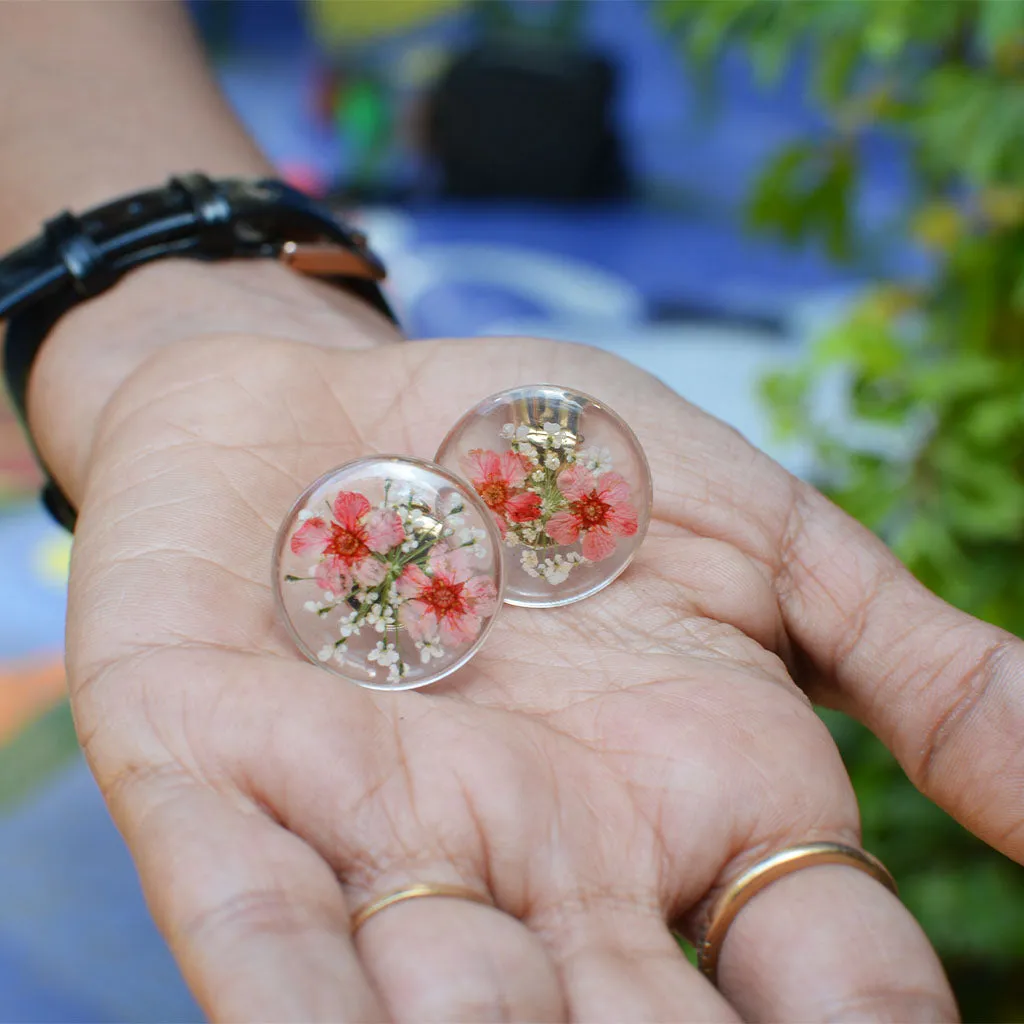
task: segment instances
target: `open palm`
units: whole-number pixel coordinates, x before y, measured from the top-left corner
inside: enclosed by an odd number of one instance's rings
[[[139,865],[147,895],[193,990],[216,1019],[501,1020],[938,1019],[956,1014],[939,965],[910,915],[881,886],[847,867],[813,868],[782,880],[742,912],[725,945],[718,992],[685,961],[666,925],[671,922],[695,935],[714,892],[767,852],[810,839],[858,843],[857,804],[836,750],[805,695],[855,712],[885,738],[918,783],[992,843],[1021,858],[1024,767],[1018,735],[1024,701],[1006,682],[1024,662],[1016,642],[947,608],[909,579],[877,542],[725,427],[618,359],[580,347],[525,340],[451,341],[337,352],[288,339],[243,337],[196,340],[154,360],[119,392],[107,413],[80,520],[72,578],[68,665],[82,744]],[[284,512],[306,484],[332,466],[374,451],[430,457],[449,426],[478,399],[506,387],[546,380],[598,395],[628,419],[647,451],[656,485],[652,527],[632,567],[609,589],[559,610],[505,609],[482,651],[466,668],[424,692],[363,691],[302,660],[275,616],[269,579],[273,539]],[[386,910],[350,938],[351,911],[390,890],[421,881],[468,885],[496,906],[446,899],[415,900]]]

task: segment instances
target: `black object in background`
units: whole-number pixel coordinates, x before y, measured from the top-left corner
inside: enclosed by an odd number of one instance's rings
[[[436,85],[429,107],[427,143],[441,173],[444,195],[463,198],[524,198],[550,200],[590,200],[622,197],[628,190],[628,178],[611,116],[616,77],[613,66],[600,55],[560,44],[487,42],[458,56]]]

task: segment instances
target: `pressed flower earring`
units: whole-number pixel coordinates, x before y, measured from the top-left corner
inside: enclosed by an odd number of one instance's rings
[[[498,525],[488,507],[464,482],[432,463],[394,456],[359,459],[326,473],[302,493],[279,529],[272,571],[277,604],[296,646],[307,658],[362,686],[379,689],[411,689],[435,682],[464,665],[482,645],[502,600],[503,572]]]
[[[530,385],[491,395],[465,414],[446,436],[436,456],[437,463],[462,476],[487,508],[500,536],[504,554],[507,604],[549,608],[577,601],[600,591],[624,571],[638,549],[648,526],[652,500],[651,475],[645,455],[635,434],[622,419],[600,401],[582,393],[553,385]]]

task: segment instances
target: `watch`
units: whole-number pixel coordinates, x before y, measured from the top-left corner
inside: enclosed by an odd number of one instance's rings
[[[334,216],[328,208],[278,180],[212,179],[197,173],[172,178],[166,186],[121,198],[77,215],[65,211],[46,223],[41,235],[0,259],[0,320],[7,319],[4,349],[4,375],[17,413],[35,450],[27,425],[26,394],[33,361],[54,324],[72,307],[109,289],[133,268],[164,258],[187,258],[210,261],[246,258],[277,259],[303,274],[315,275],[356,295],[394,322],[395,318],[377,283],[385,277],[384,267],[367,246],[366,237]],[[76,512],[35,452],[46,479],[42,497],[45,506],[59,523],[73,530]]]

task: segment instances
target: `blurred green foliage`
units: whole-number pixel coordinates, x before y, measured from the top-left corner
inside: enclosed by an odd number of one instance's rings
[[[860,237],[855,215],[867,132],[901,139],[909,155],[912,185],[900,222],[887,226],[901,244],[914,243],[930,253],[934,270],[924,282],[880,281],[814,347],[801,366],[768,379],[764,390],[781,431],[813,448],[823,488],[841,505],[884,537],[914,573],[934,591],[971,613],[1024,636],[1024,2],[1014,0],[661,0],[653,8],[686,49],[690,67],[708,72],[726,47],[743,51],[766,86],[796,60],[806,67],[815,103],[826,114],[827,132],[784,147],[762,171],[748,203],[749,224],[795,243],[821,245],[834,259],[867,260],[883,240]],[[911,907],[943,956],[968,1020],[1024,1020],[1024,870],[986,848],[915,791],[887,751],[861,727],[839,715],[825,713],[859,791],[866,844],[891,866]],[[822,392],[838,382],[848,416],[822,406]]]

